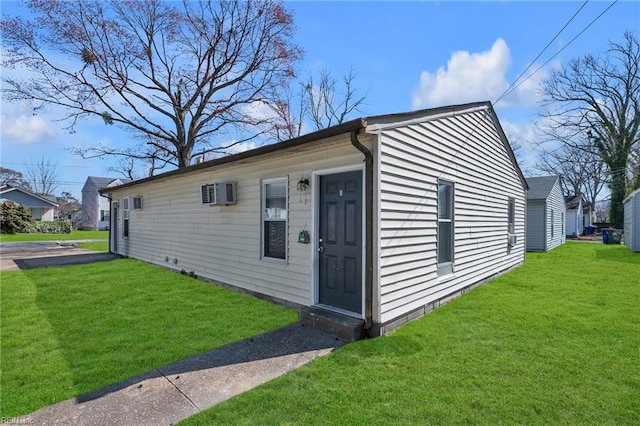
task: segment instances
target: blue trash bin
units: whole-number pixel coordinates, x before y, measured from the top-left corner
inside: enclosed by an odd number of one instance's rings
[[[595,233],[596,227],[592,225],[587,226],[589,235],[593,235]]]
[[[607,228],[603,228],[602,231],[603,242],[604,244],[608,244],[608,233],[609,229]]]

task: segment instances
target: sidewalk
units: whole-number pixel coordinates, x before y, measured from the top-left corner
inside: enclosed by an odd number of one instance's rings
[[[11,421],[20,424],[55,425],[170,425],[297,368],[320,356],[326,355],[344,343],[328,333],[298,324],[293,324],[286,327],[216,349],[179,361],[82,396],[47,407]]]

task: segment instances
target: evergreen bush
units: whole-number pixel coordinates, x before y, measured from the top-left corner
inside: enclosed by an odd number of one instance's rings
[[[22,232],[26,232],[26,229],[34,222],[29,208],[23,205],[19,205],[12,201],[7,200],[2,203],[0,207],[0,232],[11,234]]]

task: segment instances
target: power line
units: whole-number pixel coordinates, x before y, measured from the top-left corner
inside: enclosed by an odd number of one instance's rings
[[[60,167],[81,168],[92,168],[96,166],[75,165],[67,165],[55,164],[55,167]],[[9,162],[3,162],[2,165],[15,165],[26,166],[30,166],[33,164],[29,163]]]
[[[518,86],[514,87],[514,86],[533,65],[540,57],[551,45],[560,35],[587,4],[589,0],[585,0],[585,1],[580,7],[566,23],[547,44],[542,50],[524,70],[518,76],[513,82],[502,94],[494,103],[496,103],[513,91]]]
[[[608,7],[595,18],[581,31],[565,45],[560,49],[555,54],[539,67],[528,76],[517,84],[502,95],[498,100],[502,99],[503,97],[512,92],[516,89],[522,84],[529,79],[550,62],[579,37],[598,20],[610,9],[618,2],[618,0],[614,0]]]

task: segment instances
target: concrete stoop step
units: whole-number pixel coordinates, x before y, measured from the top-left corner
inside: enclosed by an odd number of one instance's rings
[[[308,325],[334,335],[339,338],[346,341],[355,341],[366,337],[364,329],[364,320],[351,317],[316,307],[305,307],[300,310],[299,315],[299,322],[304,325]]]

